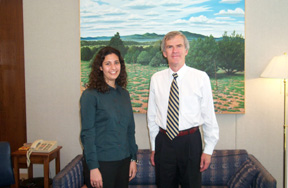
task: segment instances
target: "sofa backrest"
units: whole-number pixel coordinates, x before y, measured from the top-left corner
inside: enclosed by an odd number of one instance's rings
[[[148,149],[140,149],[142,150],[138,150],[137,157],[138,162],[137,167],[137,173],[135,178],[131,180],[129,184],[132,185],[155,185],[156,182],[155,177],[155,168],[151,165],[150,160],[150,150]]]
[[[246,150],[214,150],[209,168],[202,173],[202,185],[213,185],[222,186],[227,185],[227,183],[232,175],[234,175],[239,168],[248,158],[248,154]]]
[[[248,158],[248,154],[246,150],[214,150],[211,161],[211,163],[208,169],[202,173],[202,185],[217,185],[222,186],[226,185],[231,176],[235,174],[236,172],[241,166]],[[155,168],[151,165],[150,160],[150,149],[142,149],[138,151],[137,156],[138,161],[137,168],[137,172],[136,177],[128,184],[133,185],[155,185],[156,181],[155,178]]]
[[[53,188],[65,188],[72,187],[79,188],[83,185],[84,181],[83,174],[83,155],[77,155],[71,162],[64,167],[53,179],[53,185],[52,183]]]

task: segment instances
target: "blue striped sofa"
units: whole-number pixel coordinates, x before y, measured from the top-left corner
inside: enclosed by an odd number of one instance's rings
[[[237,188],[276,188],[276,180],[252,154],[248,154],[246,150],[215,150],[212,156],[211,163],[208,169],[202,173],[202,188],[228,188],[232,187]],[[83,158],[83,155],[78,155],[57,174],[53,179],[53,188],[79,188],[84,185],[83,170],[82,162]],[[149,163],[150,153],[149,149],[140,149],[137,155],[139,162],[137,166],[138,170],[136,177],[130,182],[129,188],[156,188],[155,181],[155,172],[154,167]]]

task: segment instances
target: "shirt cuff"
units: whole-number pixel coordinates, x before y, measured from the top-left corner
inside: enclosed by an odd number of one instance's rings
[[[87,165],[89,169],[90,170],[94,169],[99,168],[99,163],[97,162],[92,162],[88,163],[87,161]]]
[[[214,147],[212,147],[206,146],[204,149],[203,153],[211,155],[213,154]]]
[[[137,154],[132,154],[130,155],[131,159],[132,160],[138,161],[137,160]]]

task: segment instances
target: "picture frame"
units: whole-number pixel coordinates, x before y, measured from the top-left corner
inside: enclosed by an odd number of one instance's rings
[[[185,0],[181,1],[158,1],[160,2],[133,0],[132,1],[124,0],[106,0],[80,0],[81,47],[81,91],[84,90],[89,78],[90,68],[91,61],[99,49],[108,45],[115,47],[120,51],[125,61],[126,68],[128,75],[128,83],[127,90],[129,91],[134,113],[146,113],[149,94],[149,89],[150,79],[153,74],[168,67],[166,59],[164,58],[160,49],[160,43],[165,34],[173,30],[181,31],[187,38],[190,44],[190,49],[186,59],[186,65],[205,71],[210,77],[215,110],[216,114],[241,114],[245,113],[245,14],[245,0],[229,0],[209,1],[205,0],[191,1]],[[91,55],[86,59],[87,54]]]

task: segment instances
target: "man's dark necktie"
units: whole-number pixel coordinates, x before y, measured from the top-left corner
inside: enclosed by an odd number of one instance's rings
[[[172,140],[178,135],[179,131],[179,91],[176,79],[178,77],[177,73],[174,73],[173,76],[174,78],[171,85],[169,99],[167,117],[167,129],[166,133],[171,140]]]

